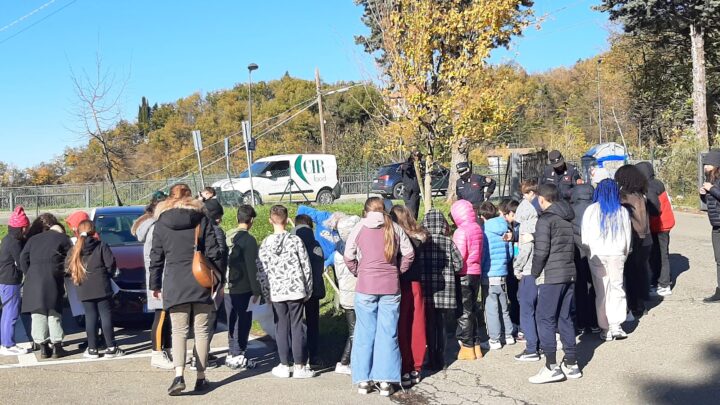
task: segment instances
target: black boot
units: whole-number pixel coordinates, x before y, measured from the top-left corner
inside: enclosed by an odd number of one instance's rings
[[[186,387],[184,379],[185,378],[181,376],[179,377],[175,377],[171,385],[168,389],[168,394],[171,396],[176,396],[180,394]]]
[[[720,302],[720,287],[716,287],[715,293],[711,296],[704,299],[703,298],[703,302],[710,303]]]
[[[46,342],[44,343],[39,344],[40,356],[41,359],[46,359],[51,357],[52,353],[52,348],[49,343]]]
[[[59,343],[53,343],[52,348],[52,358],[55,359],[63,357],[67,355],[67,353],[64,349],[61,342]]]

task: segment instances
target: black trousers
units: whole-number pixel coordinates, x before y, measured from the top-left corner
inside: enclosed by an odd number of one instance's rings
[[[652,274],[652,283],[650,284],[660,287],[669,287],[671,284],[671,272],[669,258],[669,250],[670,236],[669,232],[661,232],[663,233],[652,234],[653,242],[652,250],[650,258],[650,263]]]
[[[252,312],[247,311],[252,295],[252,291],[240,294],[226,294],[224,298],[225,310],[227,317],[229,355],[236,356],[244,353],[247,349],[248,339],[252,324]]]
[[[632,245],[633,250],[626,261],[624,270],[626,295],[628,308],[634,312],[640,312],[645,310],[645,302],[648,298],[650,285],[649,262],[652,245],[648,244],[646,240],[633,238]]]
[[[577,245],[575,251],[575,263],[577,274],[575,285],[574,313],[576,326],[581,329],[598,327],[595,303],[595,294],[587,256],[583,257]]]
[[[429,304],[426,308],[426,324],[427,354],[427,361],[429,369],[434,370],[442,370],[445,366],[445,359],[446,341],[447,339],[445,329],[446,321],[448,314],[451,310],[434,308]]]
[[[506,278],[506,283],[507,295],[509,303],[509,314],[511,321],[514,325],[520,325],[520,309],[518,297],[519,281],[515,276],[510,276]],[[511,275],[513,274],[513,268],[508,268],[508,274]]]
[[[711,238],[716,266],[717,288],[720,288],[720,227],[713,227],[712,231]]]
[[[349,333],[344,350],[341,357],[340,363],[343,365],[349,365],[351,361],[351,356],[355,325],[356,321],[356,317],[354,309],[345,309],[345,313],[348,326],[348,333]]]
[[[318,354],[319,356],[319,327],[320,305],[320,298],[309,298],[304,304],[305,319],[307,330],[307,348],[309,359],[311,364],[319,364]]]
[[[104,340],[107,348],[115,347],[114,338],[114,332],[111,314],[112,305],[110,296],[104,298],[86,301],[82,301],[86,316],[85,321],[86,332],[88,341],[88,349],[97,350],[97,339],[96,334],[98,317],[100,318]]]
[[[478,297],[481,287],[481,276],[475,275],[466,275],[460,277],[460,293],[462,313],[458,320],[457,332],[456,335],[463,345],[467,347],[472,347],[481,343],[482,339],[479,329],[480,325],[484,323],[484,317],[481,309],[481,305],[478,301]]]
[[[151,332],[152,351],[160,351],[166,349],[170,349],[172,345],[170,317],[167,312],[161,309],[156,309],[155,312]]]
[[[292,357],[294,365],[305,365],[307,362],[306,339],[303,329],[303,300],[294,300],[296,301],[272,302],[275,317],[276,333],[276,340],[280,362],[284,365],[290,365],[290,357]]]
[[[574,292],[574,283],[564,283],[562,284],[542,284],[538,286],[538,298],[536,312],[536,317],[540,347],[545,353],[547,366],[557,364],[556,354],[557,346],[555,334],[556,330],[559,332],[565,357],[570,364],[574,364],[576,357],[575,327],[570,313]]]
[[[418,190],[412,190],[406,188],[404,191],[404,201],[405,205],[413,214],[417,221],[418,216],[420,201],[420,194]]]

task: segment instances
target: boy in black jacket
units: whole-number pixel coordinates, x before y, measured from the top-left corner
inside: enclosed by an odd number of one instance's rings
[[[304,302],[304,306],[305,318],[307,330],[307,344],[309,364],[316,365],[322,365],[318,357],[319,351],[319,321],[320,301],[326,294],[323,278],[324,264],[323,252],[319,242],[315,239],[313,229],[313,220],[307,215],[302,214],[295,217],[295,227],[292,232],[301,239],[307,251],[312,269],[313,286],[313,290],[311,298]]]
[[[537,221],[534,237],[535,249],[531,273],[537,279],[538,289],[538,298],[536,315],[540,346],[546,357],[546,364],[537,375],[529,378],[530,382],[536,384],[559,381],[569,378],[576,379],[582,376],[576,361],[575,330],[570,313],[573,299],[576,271],[574,261],[574,236],[571,221],[574,217],[574,213],[570,206],[559,197],[557,186],[551,184],[544,184],[538,187],[538,200],[543,211]],[[559,368],[556,357],[557,345],[555,335],[556,328],[559,330],[565,356]]]

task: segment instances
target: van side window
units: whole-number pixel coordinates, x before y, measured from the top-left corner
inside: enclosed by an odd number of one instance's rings
[[[289,161],[276,161],[268,164],[268,165],[265,169],[265,173],[270,172],[270,177],[273,178],[286,177],[290,176],[290,165]]]

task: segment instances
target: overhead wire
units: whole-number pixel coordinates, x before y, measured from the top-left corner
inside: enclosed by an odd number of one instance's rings
[[[6,31],[8,29],[18,24],[40,11],[49,6],[57,0],[50,0],[26,14],[20,17],[0,28],[0,32]]]
[[[10,40],[39,24],[68,7],[78,0],[72,0],[63,6],[31,24],[12,35],[0,40],[0,45],[1,45]]]

